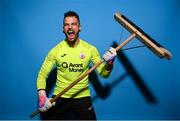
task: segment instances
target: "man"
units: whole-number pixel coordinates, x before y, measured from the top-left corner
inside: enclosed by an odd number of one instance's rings
[[[73,119],[85,119],[96,120],[96,116],[93,107],[90,95],[90,91],[88,85],[88,75],[58,99],[55,104],[51,104],[50,99],[46,95],[46,80],[52,68],[56,65],[57,69],[57,76],[56,85],[54,90],[53,95],[57,95],[59,93],[70,84],[89,69],[89,65],[91,62],[94,64],[101,60],[98,50],[93,46],[83,40],[79,39],[79,32],[81,31],[80,20],[78,14],[72,11],[69,11],[64,14],[63,28],[63,32],[67,39],[63,40],[53,48],[50,50],[43,63],[37,78],[37,84],[39,104],[39,109],[41,112],[48,113],[47,119],[71,119],[73,113]],[[110,74],[113,67],[113,61],[116,55],[116,51],[114,48],[110,48],[103,56],[107,64],[101,64],[97,69],[98,73],[103,77],[107,78]]]

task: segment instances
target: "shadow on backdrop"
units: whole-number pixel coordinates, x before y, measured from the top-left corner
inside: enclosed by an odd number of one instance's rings
[[[137,87],[148,103],[156,104],[157,102],[156,98],[154,96],[148,87],[144,82],[145,82],[138,73],[133,66],[129,60],[121,50],[117,52],[117,57],[118,59],[121,63],[125,69],[126,71],[126,73],[125,73],[120,76],[110,84],[105,84],[105,86],[103,86],[100,82],[96,73],[94,72],[91,73],[89,78],[92,85],[96,92],[96,94],[93,98],[92,96],[92,101],[96,101],[98,98],[105,99],[109,96],[111,91],[112,91],[112,88],[116,86],[123,80],[128,76],[130,76]],[[119,45],[115,42],[114,41],[112,47],[116,47]]]
[[[156,98],[154,96],[148,87],[144,82],[145,82],[138,73],[135,69],[131,63],[122,51],[121,50],[117,52],[117,57],[118,59],[121,63],[125,69],[128,74],[132,79],[135,84],[144,97],[148,103],[151,103],[156,104],[157,102]],[[117,47],[119,45],[115,42],[113,42],[113,47]]]
[[[89,80],[93,87],[96,93],[96,95],[92,97],[92,101],[94,102],[95,101],[99,98],[104,100],[108,98],[108,96],[110,96],[111,91],[112,93],[112,88],[122,81],[127,75],[127,73],[125,73],[119,77],[110,84],[106,84],[103,86],[100,82],[98,78],[98,76],[96,72],[94,70],[90,75]]]

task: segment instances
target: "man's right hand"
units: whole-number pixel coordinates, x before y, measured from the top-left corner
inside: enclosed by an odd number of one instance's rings
[[[54,105],[56,104],[54,102],[53,105],[50,101],[50,99],[46,97],[46,93],[45,90],[39,90],[38,93],[39,98],[38,101],[39,109],[41,112],[45,112],[46,111]]]

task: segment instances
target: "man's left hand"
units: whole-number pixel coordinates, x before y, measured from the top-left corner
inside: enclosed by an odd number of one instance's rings
[[[113,58],[115,58],[117,54],[115,48],[111,47],[110,48],[103,56],[103,59],[106,61],[110,61],[115,59]]]

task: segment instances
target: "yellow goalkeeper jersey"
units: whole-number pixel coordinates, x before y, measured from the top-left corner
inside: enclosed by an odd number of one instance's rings
[[[70,47],[65,40],[62,41],[49,51],[46,57],[38,74],[37,83],[37,89],[45,89],[46,87],[46,80],[50,72],[54,66],[57,66],[57,76],[55,88],[53,94],[56,95],[69,85],[74,81],[79,78],[79,76],[86,72],[89,68],[89,64],[92,62],[94,64],[101,60],[100,55],[98,51],[95,46],[93,46],[85,41],[80,39],[79,43],[74,47]],[[90,96],[90,91],[88,85],[88,76],[84,78],[78,83],[64,94],[60,97],[69,98],[79,98],[83,97]],[[104,63],[97,67],[97,72],[103,77],[108,77],[110,73],[110,71],[106,70],[105,67]]]

